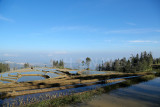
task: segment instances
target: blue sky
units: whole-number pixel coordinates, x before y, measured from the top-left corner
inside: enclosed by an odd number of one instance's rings
[[[7,60],[13,60],[21,62],[33,60],[44,59],[74,58],[83,58],[87,56],[98,58],[102,58],[102,57],[110,59],[119,57],[126,56],[144,51],[152,51],[155,57],[159,57],[160,53],[160,1],[158,0],[0,0],[0,35],[1,39],[0,44],[0,58]]]

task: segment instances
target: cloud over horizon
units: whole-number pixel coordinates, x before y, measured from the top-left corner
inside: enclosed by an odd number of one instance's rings
[[[131,40],[133,41],[129,41],[127,42],[134,43],[158,43],[158,41],[154,41],[146,40]]]

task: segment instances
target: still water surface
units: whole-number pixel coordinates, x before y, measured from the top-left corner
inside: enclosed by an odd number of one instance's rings
[[[106,93],[99,96],[97,96],[92,100],[88,102],[79,104],[78,105],[78,106],[88,107],[122,107],[160,107],[160,77],[159,77],[157,78],[156,78],[147,82],[143,82],[132,86],[123,88],[119,88],[110,92],[111,93]],[[71,105],[68,107],[73,107],[77,106],[77,105]]]

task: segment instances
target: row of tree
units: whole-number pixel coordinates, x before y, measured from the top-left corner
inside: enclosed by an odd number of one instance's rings
[[[9,64],[0,63],[0,73],[5,72],[10,70]]]
[[[96,68],[97,70],[102,71],[112,71],[127,72],[134,72],[132,73],[137,72],[151,70],[152,68],[152,64],[159,64],[160,62],[160,58],[156,59],[153,59],[152,53],[150,53],[152,52],[148,53],[145,51],[146,52],[142,52],[140,55],[138,54],[135,56],[132,55],[128,60],[125,57],[121,59],[116,59],[116,60],[103,63],[103,61],[101,65],[99,64]]]
[[[153,64],[160,64],[160,58],[155,58],[157,59],[153,59]]]
[[[57,61],[59,60],[54,60],[53,63],[53,67],[60,68],[64,68],[64,61],[63,60]]]

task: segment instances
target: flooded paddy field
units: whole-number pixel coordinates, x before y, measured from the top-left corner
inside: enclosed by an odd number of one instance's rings
[[[46,79],[45,76],[45,75],[49,77],[47,78],[52,78],[61,76],[57,74],[61,72],[57,71],[55,70],[57,69],[50,69],[36,68],[36,69],[29,71],[24,71],[12,72],[8,72],[0,74],[0,82],[3,83],[7,83],[18,82],[33,81],[38,80],[42,80]],[[44,71],[49,71],[47,72],[42,72]]]
[[[147,74],[139,73],[140,74],[126,73],[115,73],[111,72],[111,73],[106,72],[102,72],[99,74],[95,74],[99,72],[100,71],[95,71],[94,70],[92,74],[71,75],[66,72],[73,73],[78,73],[78,71],[72,70],[65,71],[53,69],[41,69],[39,67],[37,71],[37,69],[32,71],[18,72],[10,72],[12,73],[0,74],[5,76],[1,77],[1,81],[0,82],[2,81],[0,89],[0,95],[1,97],[0,102],[1,106],[5,106],[12,105],[16,106],[33,103],[33,102],[37,102],[42,101],[48,99],[52,99],[64,96],[76,94],[75,93],[87,92],[87,91],[99,89],[99,88],[109,86],[120,83],[133,78],[138,78],[145,75],[149,75],[151,73]],[[8,83],[4,83],[4,78],[10,78],[10,80],[14,80]],[[48,77],[50,78],[46,78],[46,74]],[[93,71],[88,71],[91,72]]]

